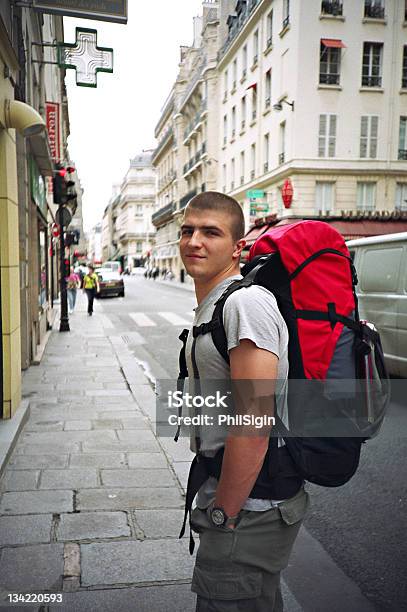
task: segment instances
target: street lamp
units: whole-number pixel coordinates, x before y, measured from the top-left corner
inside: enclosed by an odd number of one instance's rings
[[[290,106],[291,106],[292,111],[294,111],[294,101],[290,102],[288,100],[284,99],[281,100],[273,105],[273,109],[278,112],[282,111],[283,107],[282,104],[284,103]]]

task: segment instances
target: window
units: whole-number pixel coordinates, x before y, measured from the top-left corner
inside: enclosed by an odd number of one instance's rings
[[[319,82],[320,84],[339,85],[340,81],[340,71],[341,49],[343,45],[342,41],[331,39],[322,39],[320,46],[320,69]]]
[[[404,45],[403,49],[402,70],[402,84],[401,86],[403,89],[407,89],[407,45]]]
[[[226,164],[223,164],[222,167],[222,181],[223,185],[222,190],[224,192],[226,192],[227,188],[226,187],[226,181],[227,175]]]
[[[235,186],[235,158],[232,158],[231,161],[231,178],[230,189],[233,190]]]
[[[395,208],[398,210],[403,211],[407,211],[407,183],[397,183],[396,188],[396,195]]]
[[[228,99],[227,98],[228,82],[228,71],[226,70],[224,74],[224,100]]]
[[[360,277],[360,289],[365,292],[376,293],[384,293],[397,292],[399,280],[400,266],[402,259],[402,248],[382,248],[378,249],[373,246],[367,248],[363,254]]]
[[[384,0],[365,0],[364,15],[365,18],[384,19],[385,15]]]
[[[270,69],[266,72],[265,77],[265,109],[270,108],[271,102],[271,69]]]
[[[237,59],[234,59],[232,66],[232,71],[233,69],[232,76],[233,74],[232,88],[232,92],[236,89],[237,73]]]
[[[269,168],[269,144],[270,140],[269,135],[268,133],[264,135],[264,173],[268,172]]]
[[[377,158],[378,125],[379,116],[372,116],[362,116],[361,119],[360,146],[360,158]]]
[[[247,60],[248,56],[247,49],[247,44],[243,46],[242,53],[242,80],[244,80],[246,76],[247,72]]]
[[[285,122],[280,123],[279,136],[279,164],[283,164],[285,161],[285,146],[286,130],[286,126]]]
[[[282,29],[286,28],[289,24],[290,18],[289,19],[290,7],[290,0],[283,0],[283,16]]]
[[[399,144],[398,159],[403,160],[407,160],[407,116],[400,116],[399,135]]]
[[[254,142],[251,146],[251,165],[250,178],[253,179],[254,179],[255,175],[256,159],[256,146]]]
[[[246,117],[246,98],[244,95],[241,100],[241,130],[243,130],[245,129]]]
[[[372,182],[357,182],[357,209],[360,210],[372,211],[375,210],[375,192],[376,184]]]
[[[241,185],[244,184],[245,178],[245,153],[246,152],[242,151],[240,153],[240,183]]]
[[[319,117],[319,131],[318,154],[319,157],[335,157],[336,141],[336,136],[337,116],[333,114],[321,114]]]
[[[322,181],[321,182],[317,181],[316,183],[315,200],[315,209],[318,214],[319,211],[324,212],[331,212],[333,209],[334,187],[334,183],[330,182]]]
[[[141,215],[143,211],[142,208],[143,208],[141,204],[137,204],[136,207],[136,212],[135,210],[136,215]]]
[[[258,87],[254,86],[251,88],[252,92],[251,104],[252,110],[252,121],[254,121],[256,120],[257,112],[257,88]]]
[[[223,144],[225,145],[227,141],[227,115],[224,115],[223,120]]]
[[[273,24],[273,10],[271,10],[268,14],[266,20],[266,49],[268,49],[272,44]]]
[[[236,134],[236,106],[233,106],[232,109],[231,128],[231,139],[234,139]]]
[[[381,87],[382,83],[382,78],[381,74],[382,70],[382,63],[383,43],[377,43],[365,42],[363,48],[362,82],[362,86],[369,87]]]
[[[257,65],[258,60],[258,56],[259,38],[259,32],[257,29],[254,33],[253,38],[253,66]]]
[[[142,251],[142,242],[137,242],[136,245],[136,251],[137,253],[141,253]]]
[[[343,14],[343,7],[342,3],[338,0],[322,0],[321,7],[321,13],[327,15],[338,16]]]

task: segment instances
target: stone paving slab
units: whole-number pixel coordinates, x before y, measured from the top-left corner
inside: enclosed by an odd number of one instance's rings
[[[47,514],[52,513],[69,512],[73,512],[73,491],[62,490],[60,491],[41,491],[19,492],[7,492],[2,495],[0,503],[0,514],[14,515],[23,514],[43,513]]]
[[[141,527],[147,538],[163,538],[172,537],[178,538],[182,526],[184,515],[184,510],[180,509],[150,509],[148,510],[138,510],[134,511],[135,518],[137,523]]]
[[[123,428],[127,430],[136,429],[145,429],[149,428],[148,422],[145,417],[141,416],[134,416],[136,417],[126,418],[122,418],[121,420],[123,424]]]
[[[68,453],[80,452],[80,443],[70,442],[61,443],[56,444],[52,443],[42,444],[29,444],[20,442],[17,446],[14,452],[17,454],[36,455],[57,455],[59,451],[65,454]]]
[[[152,441],[156,442],[156,438],[151,430],[152,429],[143,429],[139,430],[119,430],[117,433],[119,440],[124,442],[136,440],[139,441]]]
[[[9,592],[31,592],[37,590],[43,592],[46,590],[61,592],[62,588],[63,562],[63,544],[55,543],[12,548],[6,548],[1,551],[0,589]]]
[[[193,557],[189,556],[187,541],[167,540],[147,540],[143,541],[124,541],[120,542],[85,544],[81,546],[82,586],[137,583],[147,583],[155,581],[184,580],[190,580],[193,566]]]
[[[123,390],[103,389],[105,390],[92,390],[86,391],[86,396],[91,397],[129,397],[131,392],[127,389]]]
[[[166,437],[160,437],[160,443],[171,460],[175,462],[179,461],[184,462],[188,461],[191,462],[194,456],[189,447],[189,438],[180,438],[176,444],[172,438]]]
[[[190,591],[190,583],[173,585],[148,587],[109,589],[86,591],[75,593],[63,593],[63,604],[50,605],[49,612],[179,612],[194,612],[196,604],[196,596]]]
[[[103,486],[114,487],[171,487],[175,485],[173,474],[169,469],[152,469],[143,468],[139,469],[115,470],[113,469],[101,470],[101,480]]]
[[[68,420],[70,421],[65,421],[64,426],[64,430],[67,431],[82,431],[91,430],[92,428],[92,421],[90,420]]]
[[[87,453],[106,452],[143,452],[141,453],[157,452],[161,451],[160,447],[156,441],[150,440],[146,441],[134,439],[133,441],[99,441],[83,442],[83,452]]]
[[[89,539],[111,538],[131,536],[131,531],[127,521],[127,516],[125,512],[82,512],[71,514],[61,514],[60,521],[57,532],[57,541],[73,541]]]
[[[40,472],[32,470],[6,470],[1,481],[0,488],[1,491],[13,491],[36,490]]]
[[[108,419],[138,418],[143,418],[138,408],[134,402],[133,405],[126,407],[126,410],[121,410],[120,408],[114,409],[103,407],[97,408],[97,418]]]
[[[121,420],[119,419],[99,419],[91,421],[91,424],[94,430],[95,429],[110,429],[112,430],[123,429],[123,425]]]
[[[70,457],[69,464],[70,468],[81,467],[110,468],[127,468],[126,460],[124,453],[89,454],[85,453],[81,453],[77,454],[72,454]]]
[[[49,543],[50,539],[52,519],[52,515],[38,515],[16,516],[4,516],[0,517],[0,546],[12,546],[22,544]]]
[[[98,482],[96,469],[82,467],[84,468],[71,468],[62,470],[54,469],[44,470],[41,475],[40,485],[39,489],[50,489],[54,490],[61,489],[77,489],[85,487],[95,487],[99,486]]]
[[[38,415],[33,415],[28,421],[24,429],[25,432],[44,431],[62,431],[64,424],[63,420],[52,419],[38,418]]]
[[[167,467],[168,463],[165,457],[162,453],[127,453],[128,463],[130,468],[156,468]]]
[[[77,495],[77,510],[112,510],[158,508],[176,508],[183,507],[184,501],[179,491],[175,487],[155,488],[138,488],[120,488],[98,489],[80,489]],[[69,509],[61,511],[71,511]]]
[[[15,470],[20,469],[34,469],[57,468],[64,468],[68,466],[68,462],[69,454],[58,454],[30,455],[14,454],[9,463],[9,467],[11,467]]]
[[[106,439],[107,442],[118,440],[114,432],[115,431],[94,431],[65,431],[53,432],[52,439],[52,444],[65,444],[75,442],[90,442],[94,441],[103,443]],[[46,445],[50,440],[49,432],[26,432],[20,439],[23,443],[32,444],[42,444]]]
[[[183,489],[186,490],[188,479],[189,472],[191,464],[191,461],[181,462],[177,461],[172,463],[172,466]]]

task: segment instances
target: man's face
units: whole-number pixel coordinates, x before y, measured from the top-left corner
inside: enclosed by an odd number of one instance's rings
[[[244,245],[244,241],[234,242],[230,231],[231,223],[231,216],[227,213],[221,211],[199,210],[187,210],[181,228],[180,251],[181,257],[187,272],[194,280],[209,281],[225,271],[234,267],[238,261],[241,250]]]

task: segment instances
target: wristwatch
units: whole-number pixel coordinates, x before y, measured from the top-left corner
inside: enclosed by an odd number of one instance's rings
[[[220,507],[209,506],[208,511],[209,517],[214,526],[219,527],[229,527],[232,525],[234,526],[238,515],[232,517],[228,517],[222,508]]]

